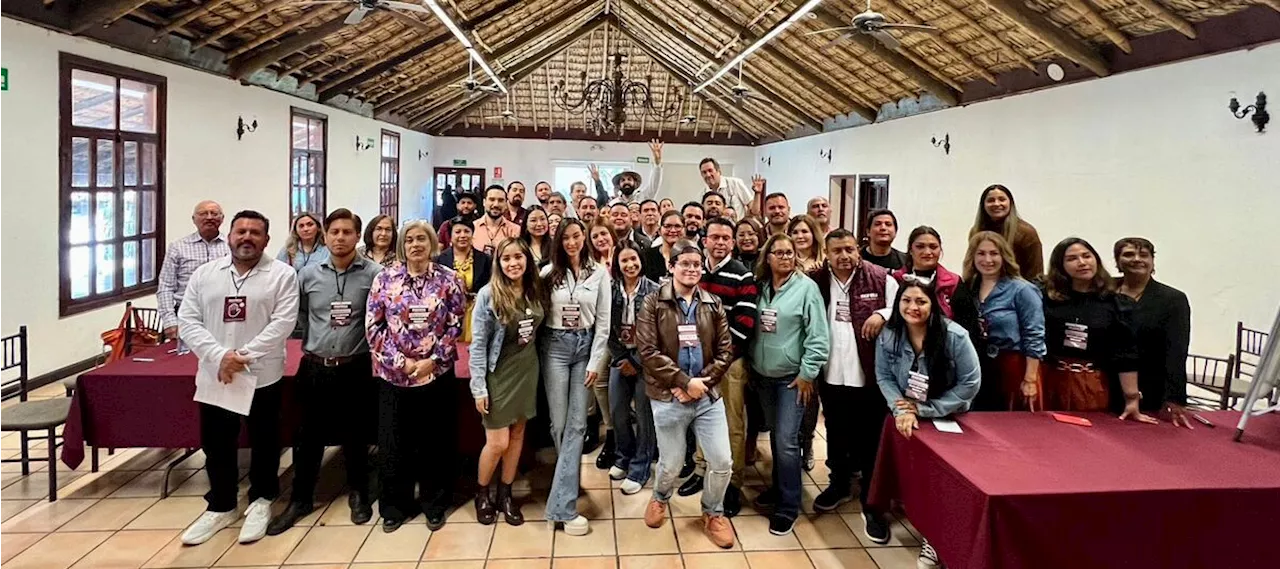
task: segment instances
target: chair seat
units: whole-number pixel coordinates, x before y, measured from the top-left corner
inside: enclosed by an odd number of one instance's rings
[[[7,431],[21,431],[51,428],[66,422],[70,410],[71,398],[58,397],[49,399],[22,402],[5,409],[0,419],[0,430]]]
[[[1233,378],[1230,383],[1230,387],[1229,396],[1234,398],[1246,396],[1251,386],[1251,381],[1246,379],[1238,378]],[[1188,385],[1193,385],[1197,387],[1214,393],[1221,394],[1224,388],[1219,385],[1207,385],[1195,383],[1188,383]]]

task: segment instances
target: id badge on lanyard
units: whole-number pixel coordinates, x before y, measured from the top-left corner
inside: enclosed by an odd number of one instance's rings
[[[848,300],[836,300],[835,317],[836,322],[852,323],[852,317],[850,303]]]
[[[926,375],[916,371],[910,371],[909,374],[907,396],[920,402],[925,402],[927,399],[929,377]]]
[[[409,324],[410,329],[416,330],[420,330],[426,327],[429,314],[427,305],[411,305],[408,310]]]
[[[581,307],[576,303],[572,303],[564,305],[560,309],[561,313],[560,316],[561,326],[565,329],[574,330],[582,328]]]
[[[1078,323],[1065,323],[1064,340],[1064,346],[1070,348],[1081,350],[1088,350],[1088,340],[1089,330],[1087,325]]]
[[[766,333],[777,333],[778,311],[775,309],[762,309],[760,313],[760,331]]]
[[[518,345],[524,346],[528,344],[532,339],[534,331],[534,319],[530,317],[518,320]],[[529,310],[526,310],[526,314],[528,314]]]
[[[245,322],[247,315],[247,298],[244,296],[228,296],[224,298],[224,305],[223,318],[224,322]]]
[[[340,327],[344,327],[350,324],[353,311],[351,301],[332,301],[330,304],[330,325],[335,328]]]
[[[677,326],[678,338],[680,347],[698,347],[700,342],[695,324],[682,324]]]
[[[634,328],[634,324],[623,324],[620,326],[619,335],[620,340],[626,347],[635,347]]]

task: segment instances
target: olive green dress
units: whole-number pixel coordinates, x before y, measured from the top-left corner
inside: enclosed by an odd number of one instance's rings
[[[536,333],[542,322],[544,314],[540,303],[525,306],[524,320],[532,319],[532,329],[525,344],[520,343],[519,322],[506,325],[503,344],[495,369],[486,377],[490,400],[490,412],[482,418],[485,429],[498,429],[511,426],[521,419],[530,419],[536,416],[537,404],[537,393],[540,369],[537,348]]]

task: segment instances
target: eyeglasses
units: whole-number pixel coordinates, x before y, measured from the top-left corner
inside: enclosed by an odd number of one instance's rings
[[[771,251],[770,254],[776,258],[781,259],[790,259],[796,256],[794,251]]]
[[[665,224],[661,227],[664,229],[677,230],[682,230],[685,226],[682,224]]]
[[[688,272],[700,271],[702,266],[701,263],[693,262],[680,262],[676,264],[676,268],[683,271],[690,271]]]

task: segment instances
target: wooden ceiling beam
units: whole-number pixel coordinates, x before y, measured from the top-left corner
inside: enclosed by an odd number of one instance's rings
[[[958,92],[940,79],[916,64],[897,51],[889,49],[870,37],[863,34],[856,33],[849,37],[851,41],[886,64],[900,72],[947,106],[957,106],[959,99]],[[813,12],[825,26],[833,28],[849,25],[819,5]]]
[[[985,67],[980,64],[969,55],[947,40],[940,33],[931,37],[932,41],[953,58],[958,60],[974,71],[974,73],[993,85],[997,84],[996,77]],[[899,20],[905,23],[920,25],[932,25],[906,7],[897,4],[892,0],[879,0],[884,5],[892,8]]]
[[[1132,53],[1132,46],[1125,34],[1112,23],[1100,14],[1093,6],[1089,4],[1089,0],[1063,0],[1067,5],[1076,11],[1088,22],[1098,27],[1103,35],[1125,53]]]
[[[327,5],[325,7],[305,12],[298,17],[284,23],[272,29],[268,32],[257,36],[237,47],[226,52],[226,60],[233,60],[251,52],[260,47],[318,20],[336,21],[345,26],[344,18],[336,17],[341,15],[340,10],[337,6]]]
[[[341,9],[331,9],[327,13],[317,14],[306,20],[311,21],[333,16],[333,18],[319,25],[286,38],[276,45],[256,51],[240,51],[245,48],[236,49],[241,53],[232,60],[230,66],[230,75],[237,79],[243,79],[279,60],[312,44],[316,43],[346,27],[345,18]],[[300,23],[294,26],[294,29],[304,24]]]
[[[300,71],[313,64],[320,61],[329,56],[334,55],[349,47],[360,47],[354,43],[375,33],[387,29],[396,21],[393,17],[386,20],[375,25],[366,25],[363,29],[359,29],[356,34],[342,41],[336,45],[325,44],[319,52],[305,57],[301,62],[284,68],[280,73],[280,78]],[[376,14],[366,18],[366,20],[377,18]]]
[[[324,86],[318,93],[318,100],[323,101],[329,99],[382,74],[452,39],[452,35],[440,25],[441,32],[418,44],[410,46],[406,44],[407,48],[378,60],[371,61],[357,69],[335,78],[333,82]],[[472,19],[457,24],[464,30],[476,29],[490,24],[507,10],[518,5],[521,0],[508,0]]]
[[[180,29],[184,26],[201,17],[212,12],[213,9],[227,4],[231,0],[211,0],[201,5],[196,6],[179,15],[167,24],[158,29],[151,38],[151,43],[157,43],[167,35]]]
[[[230,33],[241,28],[259,18],[268,14],[278,7],[288,4],[292,0],[268,0],[259,4],[257,9],[243,14],[228,24],[220,28],[193,42],[190,48],[193,52],[216,41]]]
[[[954,8],[946,1],[934,2],[931,6],[942,9],[968,26],[1009,54],[1019,65],[1035,73],[1039,73],[1037,66],[1018,50],[1005,41],[996,34],[975,20],[962,10]]]
[[[831,83],[815,74],[807,66],[795,64],[792,58],[786,56],[770,45],[764,45],[761,50],[775,65],[779,64],[788,71],[810,82],[824,94],[834,99],[847,110],[843,113],[853,112],[870,122],[875,122],[879,112],[874,108],[856,100],[844,92],[843,87]],[[739,37],[748,45],[753,44],[758,39],[749,29],[713,7],[705,0],[686,0],[708,16],[717,21],[721,27],[740,30]]]
[[[1085,43],[1051,22],[1042,14],[1031,9],[1020,0],[982,0],[991,8],[1011,20],[1037,39],[1064,56],[1089,70],[1099,77],[1104,77],[1111,74],[1109,66],[1098,53]]]
[[[376,12],[386,13],[396,20],[404,24],[405,26],[413,28],[423,32],[432,32],[435,28],[417,17],[396,10],[390,9],[388,10],[377,10]]]
[[[74,34],[80,34],[97,24],[106,27],[120,18],[148,3],[149,0],[99,0],[95,2],[85,2],[72,14],[70,22],[70,31]]]
[[[1177,14],[1165,7],[1156,0],[1134,0],[1142,9],[1167,25],[1190,39],[1196,39],[1197,34],[1192,24]],[[1273,5],[1280,12],[1280,1]]]

